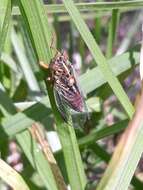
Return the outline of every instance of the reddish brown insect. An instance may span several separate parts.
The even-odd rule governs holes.
[[[60,99],[62,100],[72,109],[78,112],[83,112],[85,107],[84,99],[82,95],[81,90],[79,89],[77,81],[75,76],[74,71],[71,64],[69,63],[68,58],[68,57],[65,51],[61,53],[59,52],[58,52],[51,62],[49,67],[51,71],[52,77],[54,81],[54,88],[57,94],[56,96],[60,96],[56,99]]]
[[[68,59],[68,57],[65,51],[61,52],[63,53],[57,52],[57,53],[49,65],[49,68],[51,72],[51,79],[49,79],[53,81],[54,89],[54,91],[56,102],[58,106],[59,110],[64,118],[66,118],[65,113],[65,105],[67,105],[73,110],[77,112],[86,112],[87,110],[85,104],[84,98],[82,93],[78,85],[77,79],[76,79],[74,70],[71,64]]]

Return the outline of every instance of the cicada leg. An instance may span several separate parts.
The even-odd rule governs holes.
[[[44,63],[43,61],[39,61],[39,64],[42,68],[47,69],[49,68],[48,64]]]

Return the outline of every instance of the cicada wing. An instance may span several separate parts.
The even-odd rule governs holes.
[[[77,74],[73,66],[69,61],[68,63],[70,71],[74,77],[76,82],[77,87],[79,91],[81,98],[82,96],[83,104],[83,110],[84,116],[86,117],[86,121],[88,119],[89,121],[90,118],[87,105],[85,101],[85,96],[80,86],[78,79]]]
[[[61,95],[59,90],[56,90],[58,89],[54,87],[54,94],[56,102],[56,104],[58,109],[61,114],[61,115],[66,122],[68,121],[67,112],[66,106],[64,102],[63,103],[63,99]]]
[[[82,122],[81,124],[81,118],[83,117],[79,116],[80,115],[84,115],[82,113],[78,113],[76,112],[71,110],[69,105],[68,104],[68,103],[65,99],[63,95],[60,90],[59,88],[57,91],[57,88],[54,88],[54,94],[56,102],[57,107],[61,115],[65,122],[69,124],[70,125],[71,125],[71,121],[69,122],[68,118],[69,110],[72,118],[72,124],[73,122],[72,126],[74,126],[76,128],[80,126],[83,126],[83,124]],[[79,114],[78,117],[77,114]],[[68,107],[66,106],[68,105]],[[68,112],[67,111],[68,108]],[[83,123],[83,119],[82,121]]]

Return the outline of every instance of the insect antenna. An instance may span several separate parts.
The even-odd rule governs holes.
[[[52,49],[56,52],[53,52],[57,54],[60,53],[57,49],[56,46],[56,42],[55,38],[56,40],[56,36],[53,32],[52,35],[50,47]]]

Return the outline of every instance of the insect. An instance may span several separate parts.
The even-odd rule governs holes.
[[[51,71],[51,76],[50,80],[52,80],[53,81],[54,91],[56,102],[58,106],[58,108],[63,117],[66,118],[65,115],[65,104],[67,105],[73,110],[77,112],[84,112],[86,111],[86,107],[84,98],[82,92],[79,87],[78,84],[78,82],[76,78],[74,70],[68,59],[67,53],[65,51],[61,52],[57,51],[57,53],[53,59],[51,61],[49,65],[50,73]]]

